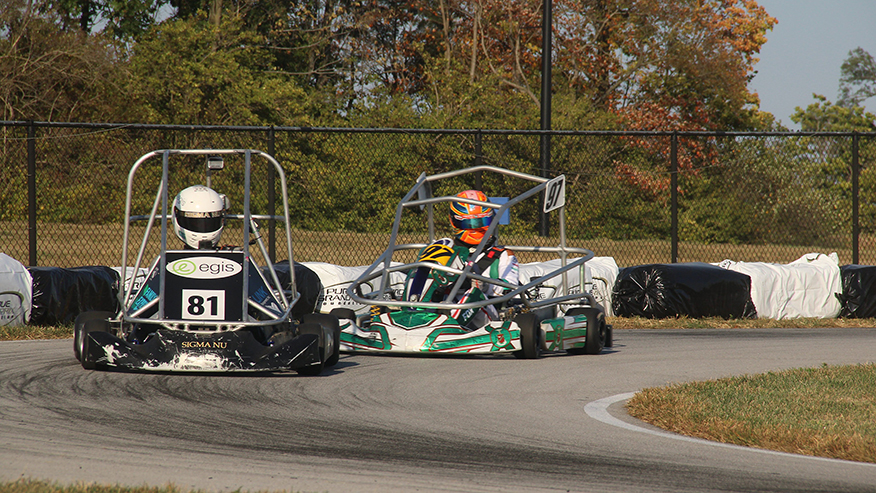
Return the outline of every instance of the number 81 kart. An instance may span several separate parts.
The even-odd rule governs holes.
[[[597,354],[612,344],[612,327],[606,323],[604,310],[584,287],[585,263],[594,257],[593,251],[567,246],[565,234],[565,178],[548,179],[492,166],[479,166],[430,176],[423,173],[398,205],[388,248],[346,289],[350,299],[371,310],[360,315],[348,307],[331,310],[341,321],[341,350],[348,352],[394,352],[428,354],[444,353],[487,354],[510,353],[523,358],[538,358],[544,351],[565,351],[572,354]],[[555,255],[545,265],[552,266],[549,270],[515,286],[492,275],[471,259],[480,259],[493,248],[485,242],[461,252],[459,244],[436,242],[434,216],[436,206],[449,202],[466,202],[494,210],[497,218],[526,201],[537,202],[544,193],[546,197],[543,211],[559,217],[559,246],[506,245],[508,251]],[[432,192],[443,180],[452,180],[471,173],[479,173],[487,180],[487,173],[534,182],[532,186],[506,202],[462,199],[458,195],[432,196]],[[425,210],[429,243],[396,244],[405,209],[421,216]],[[480,323],[474,315],[491,307],[496,317]],[[502,294],[493,298],[482,294],[491,285],[502,287]],[[493,238],[500,221],[493,221],[483,237]],[[395,261],[412,251],[418,252],[415,262]],[[398,289],[399,279],[404,279],[404,289]],[[577,289],[571,282],[578,278]],[[469,289],[479,285],[482,289]]]
[[[115,368],[154,371],[270,371],[293,370],[305,375],[315,375],[338,362],[340,330],[336,316],[315,313],[300,300],[308,286],[297,286],[291,246],[288,198],[284,173],[280,165],[271,156],[256,150],[164,150],[147,153],[136,161],[129,173],[126,201],[121,273],[139,272],[154,227],[161,232],[159,251],[140,286],[128,281],[120,293],[119,312],[85,312],[76,318],[74,330],[74,353],[85,369]],[[253,215],[250,210],[252,157],[263,157],[279,178],[283,204],[283,215]],[[173,206],[174,218],[168,214],[169,158],[192,160],[184,156],[206,156],[205,176],[207,185],[191,187],[180,193]],[[225,168],[227,156],[232,163],[243,164],[243,214],[227,214],[228,199],[211,189],[211,173]],[[288,282],[282,282],[256,226],[255,219],[277,220],[285,223],[285,236],[289,265]],[[160,160],[161,180],[149,215],[131,216],[133,181],[141,167]],[[226,220],[240,221],[241,246],[223,247],[200,238],[199,232],[218,230],[220,235]],[[147,221],[133,269],[129,269],[127,258],[132,222]],[[204,197],[222,213],[197,211],[183,213],[184,202],[194,203]],[[173,219],[173,230],[191,249],[168,250],[169,219]],[[265,267],[259,267],[250,251],[250,245],[258,245]],[[184,215],[191,218],[192,230],[181,226]],[[213,223],[214,229],[197,226]]]

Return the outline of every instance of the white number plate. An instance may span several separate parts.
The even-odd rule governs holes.
[[[225,290],[182,289],[182,319],[211,320],[224,320],[225,316]]]
[[[545,190],[544,212],[547,213],[564,206],[565,202],[565,178],[563,174],[547,182]]]

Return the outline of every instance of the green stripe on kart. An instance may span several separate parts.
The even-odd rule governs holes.
[[[575,322],[585,322],[583,326],[572,328],[566,328],[565,318],[552,319],[545,322],[548,326],[545,332],[545,341],[549,351],[555,351],[563,349],[563,341],[569,339],[581,337],[586,337],[587,332],[586,325],[587,315],[575,315]],[[578,342],[571,345],[574,347],[584,347],[584,342]]]
[[[443,315],[433,312],[418,310],[406,309],[389,313],[390,320],[396,325],[409,328],[413,328],[427,326]],[[446,323],[452,324],[457,323],[454,319],[448,316]]]
[[[375,333],[379,334],[379,338],[364,337],[357,335],[341,332],[340,338],[342,342],[348,343],[348,345],[363,346],[373,349],[380,350],[387,350],[391,349],[391,344],[385,327],[381,326],[376,326],[376,330],[371,330],[365,331],[370,334]]]
[[[484,328],[490,333],[463,338],[458,338],[447,341],[436,342],[436,339],[444,335],[455,335],[468,333],[468,331],[458,327],[443,327],[435,330],[429,334],[421,347],[422,350],[429,351],[446,351],[459,350],[459,352],[468,352],[462,349],[471,346],[478,346],[490,344],[492,352],[499,351],[505,349],[513,349],[512,341],[520,337],[519,330],[509,331],[510,322],[505,322],[502,327],[495,328],[489,327]]]

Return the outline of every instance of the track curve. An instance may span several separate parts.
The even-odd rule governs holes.
[[[512,357],[415,357],[344,355],[333,371],[316,378],[293,374],[251,375],[150,374],[84,371],[73,358],[71,341],[0,342],[0,479],[35,478],[57,481],[161,485],[171,482],[180,487],[212,491],[257,490],[322,491],[731,491],[874,491],[876,466],[779,454],[768,455],[636,431],[589,417],[584,408],[595,401],[657,385],[798,367],[876,361],[876,329],[773,329],[765,330],[701,330],[615,331],[615,348],[599,356],[552,355],[538,360],[519,360]],[[605,409],[616,420],[647,427],[626,415],[620,400]]]

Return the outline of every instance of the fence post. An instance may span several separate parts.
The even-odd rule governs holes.
[[[474,161],[473,165],[476,167],[483,164],[482,145],[482,133],[480,129],[478,129],[475,134],[474,151]],[[475,172],[475,189],[479,190],[483,190],[482,176],[482,172]]]
[[[273,218],[276,209],[275,204],[276,199],[275,188],[276,171],[271,164],[268,168],[268,214],[271,218],[268,223],[268,248],[270,259],[272,263],[276,260],[276,248],[275,244],[276,240],[276,222]],[[272,125],[269,130],[268,141],[268,153],[272,158],[276,159],[275,152],[275,137],[274,126]]]
[[[36,182],[36,161],[35,138],[35,125],[33,121],[28,121],[27,134],[27,178],[28,200],[28,231],[29,253],[29,266],[37,266],[37,225]]]
[[[860,233],[859,224],[859,176],[860,172],[859,163],[859,135],[857,131],[854,131],[852,137],[852,231],[852,264],[859,264],[859,237]]]
[[[671,182],[670,186],[671,200],[671,263],[677,263],[678,259],[678,195],[677,191],[678,185],[677,181],[678,165],[678,133],[674,131],[671,138],[670,169],[670,178]]]
[[[542,47],[540,117],[540,128],[544,131],[550,131],[552,127],[551,118],[552,92],[552,0],[543,0],[542,5]],[[541,154],[540,158],[541,164],[541,176],[548,179],[551,166],[551,136],[549,132],[541,133],[540,144]],[[539,232],[541,237],[547,237],[549,233],[549,218],[541,206],[539,213]],[[542,192],[542,206],[546,199],[546,194]]]

